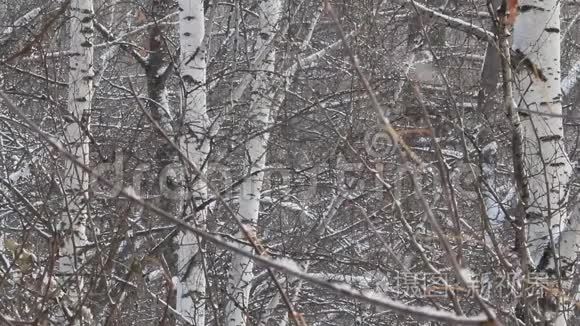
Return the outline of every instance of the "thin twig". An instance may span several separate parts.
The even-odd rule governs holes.
[[[426,165],[417,154],[413,152],[394,128],[388,119],[385,111],[381,106],[372,89],[371,85],[361,69],[357,58],[348,43],[346,35],[333,8],[328,0],[325,0],[326,4],[326,10],[329,14],[334,22],[341,38],[344,46],[353,66],[367,93],[371,101],[373,107],[388,136],[393,140],[394,144],[398,144],[411,161],[413,161],[422,171]]]
[[[479,326],[490,320],[487,316],[465,317],[456,315],[450,312],[412,306],[393,300],[375,292],[362,292],[353,288],[347,284],[336,282],[330,282],[311,275],[285,263],[276,261],[264,255],[255,255],[236,245],[228,243],[219,237],[213,235],[202,229],[192,226],[157,207],[147,202],[137,195],[132,187],[125,187],[119,192],[129,200],[149,210],[168,221],[188,231],[221,248],[252,259],[260,264],[289,274],[336,293],[351,297],[385,309],[389,309],[402,314],[410,315],[431,320],[457,324]],[[25,123],[52,147],[75,165],[79,167],[100,182],[110,187],[114,187],[114,184],[96,173],[77,159],[77,157],[66,150],[61,142],[41,129],[24,114],[1,90],[0,97],[4,102],[11,113],[15,115]]]

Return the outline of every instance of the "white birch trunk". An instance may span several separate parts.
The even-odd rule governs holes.
[[[69,78],[68,98],[67,107],[69,116],[65,118],[66,123],[64,135],[64,142],[68,150],[84,165],[89,165],[89,140],[87,132],[89,128],[89,121],[93,91],[93,0],[72,0],[71,4],[70,41]],[[89,183],[89,174],[68,160],[64,162],[63,188],[65,195],[65,211],[62,215],[58,227],[60,234],[60,256],[58,260],[58,269],[61,276],[61,285],[66,292],[63,302],[63,313],[59,318],[71,318],[81,309],[82,313],[76,316],[74,324],[90,323],[90,313],[86,310],[79,306],[83,287],[83,280],[77,273],[83,262],[83,257],[78,252],[87,242],[86,225],[88,214],[87,206]]]
[[[550,242],[557,239],[566,223],[567,217],[566,206],[568,194],[568,183],[572,168],[565,150],[561,101],[560,62],[560,2],[556,0],[523,0],[519,5],[528,9],[520,11],[514,27],[513,50],[523,53],[531,62],[539,68],[548,80],[544,81],[530,73],[535,69],[526,69],[523,63],[518,72],[520,96],[519,110],[523,129],[525,162],[529,183],[530,198],[526,213],[528,228],[528,241],[531,257],[537,266]]]
[[[181,51],[180,73],[183,83],[184,98],[185,107],[183,117],[183,127],[180,137],[180,147],[194,164],[201,169],[209,153],[209,139],[207,133],[209,126],[209,119],[206,111],[206,56],[204,42],[205,29],[203,0],[179,0],[179,36]],[[200,326],[205,325],[206,303],[206,280],[203,263],[203,255],[200,240],[190,232],[178,234],[178,254],[177,263],[179,280],[176,285],[176,310],[192,323]],[[203,183],[198,181],[190,187],[191,191],[189,199],[193,201],[196,206],[207,197],[207,186]],[[197,212],[196,227],[204,227],[206,211]],[[196,176],[191,176],[191,181]]]
[[[254,230],[259,216],[261,192],[264,175],[263,171],[266,161],[266,150],[270,133],[266,132],[252,138],[246,143],[247,165],[247,173],[252,174],[241,185],[239,204],[239,213],[248,230]],[[245,326],[249,303],[249,292],[253,276],[253,262],[246,257],[236,255],[232,257],[231,267],[229,272],[227,289],[228,299],[225,310],[225,326]],[[271,49],[260,66],[252,89],[252,95],[250,109],[250,124],[258,130],[264,130],[270,125],[272,101],[268,97],[270,87],[269,82],[271,76],[267,73],[275,70],[275,50]],[[274,38],[275,29],[280,16],[282,4],[281,0],[267,0],[260,3],[260,30],[256,44],[256,49],[261,49]],[[240,231],[238,237],[244,238]]]
[[[580,205],[576,204],[574,208],[571,212],[571,216],[566,226],[566,229],[562,232],[556,247],[556,254],[550,257],[546,265],[545,270],[554,270],[558,267],[562,281],[562,287],[564,291],[560,303],[559,310],[553,325],[558,326],[575,325],[574,320],[578,302],[580,302],[580,293],[573,283],[577,256],[580,251]],[[576,197],[574,201],[577,204],[580,198]]]
[[[524,54],[542,73],[538,73],[527,64],[528,69],[522,67],[518,76],[521,81],[519,87],[521,98],[519,107],[524,139],[524,156],[530,196],[526,212],[528,245],[534,265],[538,271],[547,271],[563,277],[563,291],[570,290],[569,272],[573,261],[576,259],[577,237],[575,230],[566,230],[569,226],[567,207],[568,197],[568,183],[573,169],[565,150],[561,100],[562,96],[560,62],[560,0],[525,0],[520,3],[520,13],[514,26],[513,49]],[[566,325],[566,315],[561,312],[544,311],[544,317],[552,321],[552,325]],[[563,296],[558,296],[559,307],[564,308]],[[541,80],[541,75],[545,76],[545,81]],[[575,228],[577,223],[571,223]]]

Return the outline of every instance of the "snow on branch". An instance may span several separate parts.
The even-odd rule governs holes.
[[[423,319],[463,325],[482,325],[488,321],[488,316],[480,315],[470,317],[458,315],[448,311],[438,310],[431,307],[412,306],[396,300],[391,299],[374,291],[360,291],[345,283],[337,282],[329,282],[305,272],[293,262],[289,264],[288,259],[282,260],[277,260],[261,255],[255,255],[240,247],[236,244],[231,243],[202,229],[195,227],[150,203],[139,196],[132,187],[125,187],[119,193],[132,202],[149,210],[185,231],[191,232],[203,239],[221,248],[252,259],[259,264],[299,278],[340,295],[351,297],[383,309],[391,310],[397,313],[414,316]],[[113,187],[112,183],[98,174],[78,160],[74,155],[67,151],[59,141],[45,132],[25,115],[1,90],[0,97],[10,112],[18,117],[52,147],[73,164],[91,175],[97,180],[105,185]]]
[[[577,60],[572,66],[567,76],[563,79],[561,83],[561,87],[563,95],[570,95],[570,93],[578,83],[578,79],[580,79],[580,60]]]
[[[16,28],[18,28],[26,25],[40,13],[40,8],[38,7],[31,10],[24,15],[18,19],[10,26],[4,29],[0,34],[0,42],[2,42],[6,40],[14,30]]]
[[[408,0],[409,4],[418,10],[423,12],[427,14],[432,18],[440,20],[444,22],[451,28],[464,32],[468,34],[473,35],[480,39],[485,40],[488,42],[494,43],[496,39],[495,34],[481,27],[476,25],[457,18],[453,18],[428,7],[417,2],[413,0]]]

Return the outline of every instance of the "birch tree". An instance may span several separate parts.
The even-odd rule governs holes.
[[[275,68],[276,49],[271,48],[260,65],[256,69],[256,76],[254,80],[249,111],[251,126],[258,130],[258,134],[246,142],[246,172],[249,176],[243,182],[240,189],[239,208],[238,214],[248,230],[255,233],[260,211],[260,203],[269,134],[267,130],[271,124],[272,109],[273,105],[269,99],[271,78]],[[228,299],[225,309],[225,326],[244,326],[248,323],[246,317],[249,313],[249,293],[253,278],[253,261],[243,256],[233,255],[228,276],[228,283],[227,287]],[[259,28],[258,37],[254,49],[261,49],[272,40],[281,14],[282,0],[267,0],[259,3]],[[238,236],[243,242],[243,234],[240,229]]]
[[[274,0],[232,1],[182,0],[100,1],[91,20],[80,8],[87,2],[67,1],[0,1],[0,121],[0,325],[54,324],[143,325],[307,325],[426,325],[433,322],[474,325],[493,324],[521,325],[535,322],[571,326],[576,300],[573,278],[578,239],[578,187],[565,156],[564,141],[571,161],[577,157],[573,140],[580,130],[573,112],[579,55],[574,50],[580,34],[578,6],[567,1],[561,3],[562,42],[557,50],[556,0],[523,0],[516,22],[513,52],[505,33],[496,32],[495,14],[502,0],[448,1],[292,1]],[[405,160],[377,122],[377,106],[410,148]],[[513,258],[523,252],[511,250],[515,239],[529,239],[533,260]],[[256,254],[233,220],[241,221],[263,254]],[[559,104],[558,59],[569,78],[560,86],[567,95]],[[541,286],[520,286],[531,277],[542,283],[545,296],[526,295]],[[66,150],[90,169],[55,159],[57,152],[71,159]],[[525,215],[514,207],[518,201],[527,204],[529,228],[520,228]],[[99,176],[99,184],[87,192],[85,182],[91,170]],[[523,144],[528,185],[512,184],[523,175]],[[88,52],[94,48],[94,80],[91,85]],[[500,67],[503,75],[504,99],[497,87]],[[567,127],[565,142],[560,113],[569,109],[563,120]],[[203,172],[204,178],[183,158],[183,154]],[[526,140],[518,131],[522,118]],[[96,314],[89,322],[88,309]],[[524,188],[533,195],[523,198]]]
[[[69,82],[67,108],[67,116],[63,117],[66,123],[64,133],[64,142],[68,150],[84,165],[89,165],[89,123],[93,91],[93,0],[72,0],[71,4],[70,37]],[[79,325],[81,320],[90,323],[90,312],[86,309],[81,309],[82,305],[80,300],[84,285],[84,281],[79,270],[83,266],[84,258],[80,252],[87,241],[87,233],[89,174],[69,160],[65,160],[62,181],[62,188],[65,195],[64,199],[65,212],[61,215],[58,227],[60,231],[60,256],[58,260],[58,267],[61,277],[61,285],[66,293],[62,307],[64,320],[73,320]]]
[[[527,0],[522,2],[521,6],[529,6],[530,10],[522,10],[515,23],[513,35],[513,49],[520,59],[518,73],[519,111],[523,130],[525,162],[530,195],[526,211],[528,227],[528,238],[530,254],[535,267],[550,251],[550,247],[559,236],[566,224],[567,216],[568,181],[570,177],[572,168],[565,149],[562,113],[560,73],[560,4],[558,0],[546,1]]]
[[[520,4],[521,11],[516,20],[513,35],[513,49],[519,62],[518,72],[519,110],[523,132],[524,161],[530,198],[522,198],[527,220],[527,238],[532,266],[538,271],[546,271],[554,277],[570,277],[569,272],[574,263],[577,248],[575,232],[563,234],[569,223],[567,207],[568,201],[569,182],[572,172],[572,166],[568,158],[564,141],[564,128],[562,114],[561,71],[560,62],[560,1],[556,0],[545,1],[527,0]],[[566,325],[564,318],[558,318],[557,325]],[[555,318],[550,314],[545,314],[544,318],[550,319]],[[564,241],[562,246],[557,245],[559,240]],[[546,305],[543,310],[551,310]],[[561,300],[557,294],[555,300]]]
[[[200,0],[179,0],[179,11],[180,76],[182,81],[184,106],[183,119],[181,128],[180,145],[190,161],[203,171],[209,152],[210,140],[207,133],[209,129],[209,120],[206,110],[206,56],[204,40],[205,31],[204,12],[204,2]],[[186,232],[178,235],[178,273],[176,307],[178,311],[195,325],[205,325],[206,295],[206,280],[203,259],[203,246],[199,239],[190,233]],[[190,192],[187,199],[190,203],[185,205],[187,214],[196,212],[194,224],[203,228],[206,216],[205,210],[195,212],[194,207],[199,206],[207,196],[207,186],[200,180],[200,176],[191,175],[188,179],[189,184],[187,188]]]

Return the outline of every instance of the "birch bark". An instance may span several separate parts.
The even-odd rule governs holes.
[[[66,122],[64,134],[64,143],[68,150],[84,165],[89,165],[89,144],[88,131],[93,92],[93,0],[72,0],[71,4],[70,41],[69,82],[67,108],[68,117],[63,118]],[[62,301],[63,314],[58,317],[68,319],[74,318],[74,325],[90,322],[90,313],[87,309],[83,309],[80,301],[83,288],[83,278],[77,273],[83,262],[83,255],[79,254],[79,250],[87,243],[86,226],[88,215],[87,205],[89,184],[89,175],[79,167],[66,159],[64,166],[62,185],[65,196],[65,212],[61,215],[58,227],[60,234],[60,253],[58,264],[61,286],[67,293]],[[80,308],[82,313],[78,314]]]
[[[558,238],[567,220],[566,206],[568,195],[568,181],[573,170],[565,150],[561,101],[560,62],[560,2],[556,0],[543,1],[535,0],[522,1],[521,6],[530,9],[522,10],[515,23],[512,49],[517,53],[522,53],[545,77],[545,81],[532,73],[523,62],[518,70],[519,109],[524,139],[524,157],[529,183],[530,201],[526,210],[528,229],[528,242],[531,258],[537,267],[550,243]]]
[[[518,68],[519,112],[523,134],[524,163],[528,180],[529,198],[526,209],[527,241],[531,259],[536,271],[546,271],[553,276],[563,277],[562,287],[566,290],[569,285],[565,278],[576,258],[576,232],[565,232],[569,222],[567,209],[568,195],[568,183],[573,169],[565,149],[561,99],[560,34],[560,0],[525,0],[520,2],[520,11],[514,27],[512,47],[515,53],[523,57]],[[559,312],[544,307],[544,318],[558,325],[566,325],[565,317]],[[552,298],[561,307],[562,297],[558,295]]]
[[[206,56],[204,42],[205,29],[204,14],[204,0],[179,0],[179,37],[181,50],[180,61],[180,74],[183,84],[183,97],[185,105],[182,128],[179,141],[181,148],[192,162],[203,171],[203,167],[209,154],[210,145],[207,133],[209,129],[209,119],[206,111]],[[176,306],[177,311],[195,325],[205,325],[206,295],[206,280],[203,261],[203,248],[200,240],[189,231],[178,235],[178,256],[177,260],[178,274]],[[208,195],[207,186],[199,180],[189,187],[191,199],[194,207],[198,206]],[[200,228],[205,224],[206,210],[198,211],[194,224]],[[186,215],[192,213],[191,205],[186,205]],[[194,175],[187,179],[192,182]]]
[[[263,171],[266,161],[266,150],[269,137],[269,133],[265,132],[249,140],[246,145],[247,161],[247,172],[251,175],[242,183],[239,204],[239,214],[243,222],[247,224],[248,230],[254,230],[259,217],[261,192],[263,181]],[[253,276],[253,262],[245,256],[233,255],[227,284],[228,300],[225,310],[225,326],[245,326],[247,313],[249,305],[249,292]],[[271,110],[272,104],[267,95],[271,93],[269,84],[270,74],[275,68],[275,49],[271,48],[261,63],[252,88],[250,111],[250,116],[251,125],[258,130],[266,130],[271,123]],[[255,49],[261,49],[270,42],[274,35],[280,16],[282,4],[282,0],[266,0],[259,4],[260,9],[259,22],[260,29]],[[238,236],[243,238],[243,234],[239,233]]]

